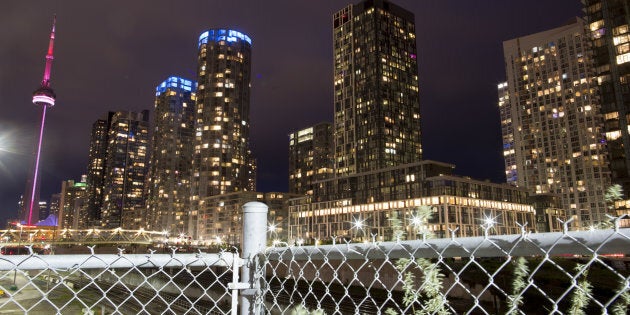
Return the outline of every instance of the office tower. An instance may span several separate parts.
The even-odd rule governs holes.
[[[355,5],[350,5],[334,14],[333,20],[334,74],[334,109],[335,175],[352,174],[420,161],[422,156],[417,55],[415,33],[414,14],[392,3],[382,0],[367,0]]]
[[[289,193],[312,195],[314,182],[331,177],[333,168],[332,139],[332,125],[329,123],[321,123],[289,134]]]
[[[85,181],[80,182],[76,182],[73,180],[62,181],[61,197],[59,204],[59,227],[65,229],[77,229],[86,227],[87,193],[87,185]]]
[[[47,109],[55,105],[56,95],[50,85],[50,78],[53,58],[53,53],[55,34],[55,30],[56,16],[53,21],[52,30],[50,36],[45,68],[41,85],[33,94],[32,103],[38,106],[41,106],[42,110],[41,120],[37,147],[35,149],[35,157],[34,164],[32,168],[32,175],[27,183],[26,193],[24,194],[25,201],[21,210],[20,220],[27,225],[31,225],[36,223],[38,214],[39,190],[39,181],[40,177],[39,170],[39,166],[43,137],[46,114]]]
[[[256,166],[249,147],[250,122],[249,118],[251,62],[251,41],[248,36],[234,30],[214,29],[202,33],[199,39],[199,44],[196,112],[195,123],[195,145],[193,155],[192,219],[205,209],[203,198],[232,192],[247,191],[255,191]]]
[[[46,201],[41,201],[40,199],[38,206],[38,211],[37,222],[44,220],[48,215],[49,211],[48,204]]]
[[[88,197],[87,215],[88,219],[88,226],[100,226],[101,214],[103,199],[103,189],[105,174],[105,166],[107,154],[108,139],[108,133],[112,117],[115,112],[109,112],[108,114],[94,122],[91,130],[87,175]]]
[[[109,120],[106,136],[106,151],[98,158],[103,159],[102,179],[103,183],[101,189],[102,197],[101,220],[101,226],[107,228],[114,228],[137,229],[146,225],[143,215],[145,206],[144,199],[144,189],[147,170],[147,149],[149,137],[148,133],[149,125],[149,113],[147,109],[140,113],[123,111],[110,113],[103,120]],[[90,164],[94,162],[91,155]],[[90,148],[97,146],[93,143]],[[98,121],[95,125],[99,125]]]
[[[512,163],[508,158],[515,157],[516,172],[507,174],[515,177],[516,184],[529,190],[530,194],[545,194],[558,196],[561,201],[561,208],[566,210],[567,214],[576,218],[578,226],[586,227],[605,220],[606,206],[604,202],[605,191],[610,184],[606,146],[602,134],[603,121],[596,92],[597,83],[588,49],[589,40],[585,32],[584,21],[577,18],[568,25],[503,42],[507,81],[507,92],[501,90],[506,88],[504,84],[499,86],[500,101],[503,123],[504,154],[506,158],[506,166]],[[513,126],[507,128],[507,121]]]
[[[168,231],[170,235],[176,235],[180,233],[188,234],[189,224],[192,155],[193,151],[195,133],[194,124],[194,113],[195,90],[194,81],[172,76],[157,86],[156,90],[153,139],[152,144],[152,153],[149,165],[149,173],[147,201],[147,229],[158,231]]]
[[[621,184],[627,197],[630,192],[630,6],[626,0],[583,0],[587,22],[587,29],[592,40],[592,49],[599,88],[600,101],[605,121],[605,130],[613,182]]]
[[[56,218],[58,218],[60,202],[61,202],[61,193],[57,193],[51,195],[49,206],[49,216],[53,216]]]

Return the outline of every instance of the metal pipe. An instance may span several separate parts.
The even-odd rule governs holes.
[[[288,259],[297,260],[311,260],[377,259],[416,258],[489,257],[563,255],[575,255],[630,254],[630,228],[604,230],[544,233],[508,235],[494,235],[478,237],[432,239],[392,242],[351,243],[339,245],[275,247],[267,249],[267,259],[272,260]]]
[[[131,254],[127,255],[107,254],[101,254],[91,255],[87,254],[77,255],[0,255],[0,270],[34,270],[57,269],[74,269],[129,268],[176,267],[202,267],[215,266],[228,267],[232,266],[235,258],[238,259],[236,254],[226,252],[218,254],[178,254],[174,256],[170,254]]]
[[[255,258],[258,254],[263,253],[267,245],[267,220],[268,206],[260,202],[247,202],[243,207],[243,232],[241,241],[242,245],[242,258],[246,261],[241,270],[241,282],[250,284],[250,292],[242,292],[241,297],[241,314],[261,314],[260,305],[253,304],[254,293],[260,291],[260,283],[254,282]]]

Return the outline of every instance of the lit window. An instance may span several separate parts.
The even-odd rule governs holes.
[[[630,61],[630,53],[624,53],[626,54],[619,55],[616,57],[616,61],[618,65],[625,63]]]
[[[619,130],[614,131],[608,132],[604,135],[606,135],[606,139],[610,141],[613,141],[621,137],[621,131]]]

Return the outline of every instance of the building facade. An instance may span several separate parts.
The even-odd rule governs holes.
[[[195,126],[195,143],[193,155],[192,208],[191,216],[197,216],[206,209],[205,201],[207,197],[242,191],[255,191],[256,177],[256,164],[249,147],[250,122],[249,117],[250,103],[251,57],[251,39],[246,35],[237,31],[224,29],[213,29],[201,34],[198,45],[197,92]]]
[[[560,208],[565,209],[566,215],[576,218],[577,227],[588,227],[604,220],[607,209],[604,200],[605,191],[610,184],[610,176],[606,142],[603,138],[603,120],[597,95],[597,82],[589,52],[589,39],[585,33],[585,23],[578,17],[570,23],[557,28],[503,42],[507,82],[499,85],[499,104],[502,120],[504,156],[506,160],[506,173],[509,182],[527,189],[532,195],[549,194],[559,196]]]
[[[516,234],[521,232],[521,226],[535,221],[535,208],[525,202],[527,194],[523,189],[504,184],[495,184],[454,176],[439,176],[427,178],[422,183],[424,193],[418,192],[411,198],[403,198],[377,202],[356,203],[352,198],[318,202],[308,200],[309,196],[289,200],[289,240],[301,239],[307,243],[322,242],[330,242],[332,238],[360,241],[371,240],[373,235],[380,241],[396,241],[395,229],[404,230],[403,239],[422,239],[414,223],[414,219],[420,206],[427,206],[431,208],[432,214],[426,222],[426,229],[437,238],[451,237],[451,231],[455,231],[457,237],[480,236],[484,234],[483,224],[491,228],[490,233],[499,234]],[[361,227],[357,228],[357,222],[361,222]],[[531,225],[525,229],[534,230]],[[555,226],[555,231],[559,230],[559,226]]]
[[[498,103],[500,113],[502,137],[503,151],[503,155],[505,163],[505,170],[506,180],[508,184],[516,186],[517,184],[517,169],[514,138],[515,135],[514,130],[514,125],[512,121],[512,109],[509,96],[509,91],[507,82],[503,82],[498,85],[499,102]]]
[[[54,216],[54,220],[58,222],[59,213],[61,198],[61,193],[56,193],[51,195],[49,206],[49,216]],[[87,197],[87,192],[86,194],[86,199]],[[87,210],[87,206],[86,204],[86,208]]]
[[[49,213],[49,207],[48,202],[39,200],[38,215],[38,222],[44,220],[48,217]]]
[[[266,193],[248,191],[244,192],[236,192],[208,197],[204,199],[205,211],[201,213],[197,222],[198,226],[198,240],[205,242],[229,244],[238,246],[241,242],[243,232],[242,227],[242,207],[246,202],[256,201],[264,203],[268,206],[268,225],[269,239],[287,240],[288,236],[288,205],[287,200],[298,196],[293,194],[270,192]]]
[[[339,176],[384,168],[419,161],[422,156],[417,55],[415,32],[414,14],[392,3],[382,0],[367,0],[354,5],[350,5],[334,14],[333,18],[334,98],[334,152],[335,174]]]
[[[110,119],[106,139],[107,147],[103,157],[104,161],[102,195],[102,203],[100,225],[105,228],[139,229],[147,224],[144,218],[144,190],[147,171],[147,153],[149,138],[149,113],[147,109],[139,113],[123,111],[107,114]]]
[[[109,130],[112,118],[115,112],[110,112],[93,123],[91,132],[88,161],[87,174],[88,203],[87,206],[87,223],[88,227],[100,226],[101,222],[101,214],[103,203],[103,189],[105,181],[105,170],[107,157],[108,139]]]
[[[332,127],[331,123],[320,123],[315,125],[289,134],[289,193],[300,194],[307,194],[312,195],[314,190],[314,182],[326,179],[331,177],[333,172]]]
[[[587,30],[592,41],[592,49],[599,90],[601,108],[605,121],[605,130],[613,181],[621,185],[626,195],[630,192],[630,6],[626,0],[584,0],[587,23]]]
[[[63,229],[83,229],[87,224],[86,220],[87,206],[87,185],[86,181],[76,182],[73,180],[62,181],[62,190],[60,195],[61,197],[59,205],[59,227]]]
[[[533,222],[534,208],[526,204],[526,193],[523,189],[505,184],[493,184],[452,175],[455,165],[433,161],[422,161],[422,155],[417,56],[415,37],[414,14],[387,1],[367,0],[341,10],[333,15],[334,92],[333,157],[333,177],[312,181],[313,194],[289,200],[289,238],[308,242],[329,241],[334,237],[365,240],[373,235],[380,240],[395,240],[394,232],[401,228],[405,229],[405,237],[414,238],[418,236],[409,223],[421,206],[430,206],[433,214],[428,223],[430,231],[438,237],[447,237],[450,229],[460,228],[457,236],[474,236],[484,232],[478,226],[491,219],[494,233],[512,233],[520,231],[519,223]],[[359,222],[362,228],[355,227]]]
[[[194,121],[195,113],[195,83],[189,80],[178,77],[170,77],[156,87],[155,107],[152,142],[152,153],[149,165],[149,172],[147,200],[147,224],[146,229],[157,231],[166,231],[173,236],[182,233],[187,234],[189,229],[192,167],[192,159],[195,135]]]

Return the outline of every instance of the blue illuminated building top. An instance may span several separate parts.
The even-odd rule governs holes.
[[[159,85],[156,88],[156,96],[158,96],[162,93],[169,89],[179,89],[190,92],[195,92],[197,83],[180,77],[171,76]]]
[[[235,42],[239,40],[245,41],[251,45],[251,39],[246,35],[240,32],[233,30],[220,29],[216,30],[210,30],[205,32],[200,35],[199,40],[199,48],[202,44],[206,44],[209,40],[220,41]]]

